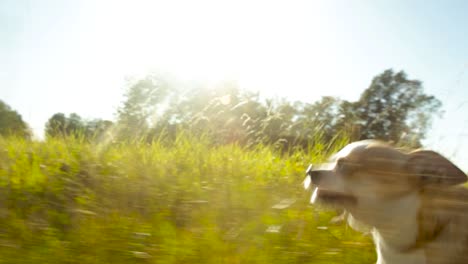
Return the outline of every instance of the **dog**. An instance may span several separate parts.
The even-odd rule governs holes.
[[[436,152],[427,150],[418,150],[407,152],[395,148],[388,144],[373,140],[365,140],[349,144],[331,158],[329,162],[316,167],[309,167],[304,183],[306,188],[314,187],[311,202],[318,203],[345,210],[348,224],[354,229],[371,233],[376,247],[378,264],[393,264],[397,263],[412,264],[468,264],[468,190],[459,185],[467,181],[467,175],[446,158]]]

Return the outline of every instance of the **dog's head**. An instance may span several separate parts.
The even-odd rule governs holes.
[[[351,143],[330,158],[329,163],[308,169],[306,183],[313,183],[314,189],[311,201],[330,205],[344,209],[355,215],[361,215],[380,210],[391,210],[383,207],[390,201],[415,193],[429,186],[443,188],[462,183],[467,181],[467,176],[458,168],[448,160],[436,152],[423,150],[419,150],[407,153],[399,150],[381,142],[370,140]]]

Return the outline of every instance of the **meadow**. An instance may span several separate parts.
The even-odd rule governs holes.
[[[331,224],[330,220],[337,213],[309,205],[310,193],[304,191],[301,185],[307,164],[321,162],[331,153],[345,144],[345,140],[337,141],[332,145],[316,143],[307,150],[282,151],[270,146],[259,145],[248,148],[234,144],[215,145],[208,138],[180,135],[171,143],[161,141],[108,142],[92,143],[75,137],[50,139],[42,142],[13,138],[0,138],[0,263],[193,263],[374,263],[375,255],[370,237],[356,232],[345,225]]]

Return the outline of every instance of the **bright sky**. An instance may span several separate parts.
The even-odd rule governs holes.
[[[259,90],[264,96],[276,96],[311,102],[324,95],[338,96],[344,99],[355,100],[368,85],[373,77],[388,68],[406,71],[410,78],[423,81],[426,92],[442,100],[445,112],[444,119],[436,121],[425,142],[428,147],[440,151],[453,160],[466,171],[468,167],[468,15],[468,1],[373,0],[311,1],[242,1],[203,1],[128,1],[0,0],[0,98],[21,114],[38,135],[42,133],[45,122],[56,112],[77,113],[85,118],[101,118],[112,119],[122,99],[126,77],[141,76],[151,71],[171,73],[181,80],[194,80],[213,84],[223,80],[237,80],[241,88]]]

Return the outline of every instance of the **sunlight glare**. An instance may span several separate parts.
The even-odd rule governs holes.
[[[211,1],[199,1],[195,2],[175,1],[168,2],[156,1],[138,1],[134,2],[117,2],[109,12],[109,6],[101,4],[98,14],[105,13],[106,19],[103,28],[89,26],[95,30],[94,38],[104,41],[96,45],[104,46],[108,59],[117,61],[107,71],[130,75],[137,75],[151,71],[168,72],[182,79],[218,83],[224,80],[236,80],[242,88],[257,90],[269,96],[276,94],[279,89],[287,89],[297,93],[305,90],[304,83],[310,83],[307,79],[316,78],[320,87],[324,86],[329,76],[325,76],[323,69],[332,67],[333,59],[325,43],[314,37],[327,35],[326,21],[322,21],[319,3],[299,2],[285,6],[277,3],[263,2],[248,3],[243,1],[234,3]],[[103,32],[107,32],[105,38],[98,36]]]

